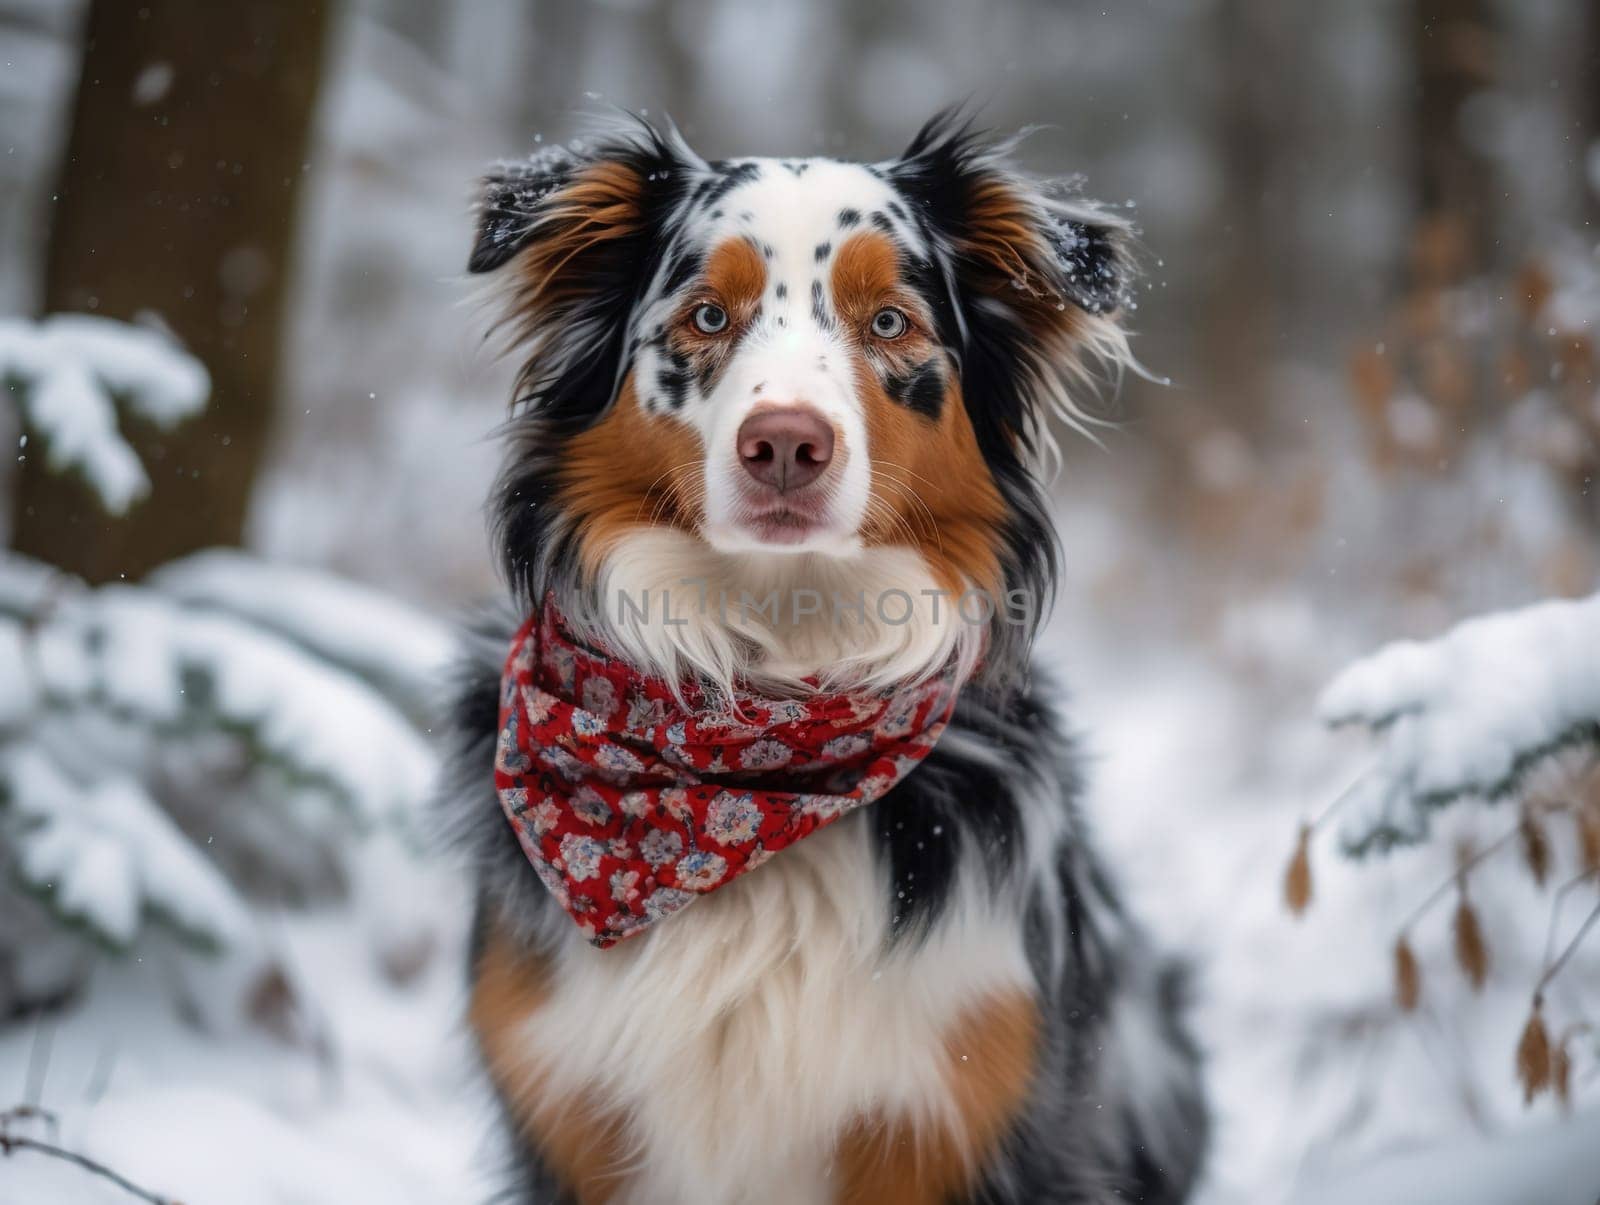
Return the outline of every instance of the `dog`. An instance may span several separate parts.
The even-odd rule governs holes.
[[[1096,367],[1132,364],[1123,326],[1133,269],[1126,223],[1065,183],[1032,178],[1011,164],[1013,150],[949,111],[928,122],[898,159],[866,165],[820,158],[702,160],[675,129],[632,120],[493,171],[485,181],[469,271],[484,275],[500,327],[523,359],[491,514],[516,617],[477,631],[458,691],[450,811],[477,876],[468,1020],[515,1149],[518,1200],[567,1202],[1181,1202],[1198,1174],[1208,1131],[1199,1060],[1184,1025],[1182,969],[1153,952],[1094,855],[1078,807],[1080,769],[1052,689],[1030,670],[1030,647],[1057,568],[1043,488],[1051,415],[1081,426],[1077,395]]]

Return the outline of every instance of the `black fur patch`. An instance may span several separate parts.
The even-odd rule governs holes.
[[[1064,275],[1066,296],[1086,312],[1099,315],[1117,311],[1126,304],[1128,284],[1118,241],[1108,229],[1070,220],[1043,233]]]
[[[892,399],[933,420],[937,420],[942,412],[945,389],[945,382],[937,360],[930,360],[914,368],[903,376],[890,374],[886,379],[886,390]]]
[[[874,823],[878,852],[888,871],[893,932],[904,939],[928,933],[946,909],[965,854],[996,877],[1009,874],[1020,851],[1021,809],[1004,773],[1005,763],[998,759],[986,763],[962,758],[937,745],[919,767],[875,804]],[[964,694],[951,725],[965,726],[970,716],[986,727],[993,726],[976,699]]]
[[[468,262],[468,271],[475,273],[487,272],[501,266],[527,245],[529,233],[543,203],[551,194],[566,186],[585,163],[578,155],[562,146],[549,146],[521,163],[506,165],[485,177],[476,240]]]
[[[701,272],[705,262],[705,255],[696,249],[680,248],[673,253],[673,257],[669,260],[664,277],[663,290],[666,295],[674,294],[685,286]]]
[[[811,314],[816,323],[825,329],[832,329],[833,323],[832,319],[827,311],[824,288],[821,280],[814,279],[811,284]]]
[[[696,198],[700,204],[714,206],[734,189],[757,178],[761,171],[759,163],[747,160],[732,164],[721,162],[712,163],[711,167],[716,174],[704,187],[704,195]]]
[[[658,383],[669,405],[675,410],[680,409],[686,400],[689,386],[693,377],[691,360],[687,357],[675,352],[669,355],[669,367],[662,369],[658,375]]]

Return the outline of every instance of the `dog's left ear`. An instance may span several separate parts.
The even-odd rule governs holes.
[[[955,109],[937,115],[922,128],[899,160],[887,169],[896,186],[917,203],[917,208],[951,256],[958,291],[967,309],[1005,307],[1038,335],[1070,333],[1077,315],[1112,317],[1126,304],[1132,277],[1127,223],[1077,196],[1076,182],[1038,181],[1025,176],[1005,162],[1005,146],[991,146]]]

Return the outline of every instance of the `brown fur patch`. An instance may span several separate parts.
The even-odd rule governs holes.
[[[934,1205],[965,1194],[1017,1117],[1031,1082],[1038,1041],[1038,1009],[1032,997],[1020,993],[993,999],[964,1015],[946,1037],[944,1055],[949,1102],[958,1121],[952,1126],[878,1117],[857,1122],[840,1142],[837,1166],[840,1205]]]
[[[541,221],[539,234],[519,259],[523,303],[533,310],[546,310],[583,291],[583,272],[566,270],[587,251],[601,243],[637,232],[642,218],[642,181],[636,171],[619,163],[603,161],[587,168],[557,194]]]
[[[919,298],[902,281],[896,248],[884,234],[869,230],[853,236],[839,248],[832,271],[833,300],[847,335],[854,343],[853,368],[864,406],[872,468],[872,505],[862,533],[868,545],[911,545],[919,550],[945,588],[958,592],[967,582],[997,595],[1001,584],[996,548],[1005,506],[979,448],[953,373],[945,364],[945,396],[937,420],[916,412],[888,395],[885,373],[904,373],[943,355],[929,328],[931,320]],[[903,310],[911,323],[906,333],[891,341],[875,340],[869,328],[874,313],[888,304]]]
[[[547,996],[549,968],[542,958],[519,946],[496,929],[478,957],[468,1016],[489,1073],[507,1106],[513,1123],[582,1205],[602,1205],[622,1187],[622,1168],[626,1167],[628,1151],[626,1118],[619,1114],[605,1112],[589,1100],[555,1097],[547,1090],[543,1070],[528,1057],[522,1035]]]
[[[726,308],[737,321],[750,319],[760,301],[766,285],[766,266],[759,251],[748,237],[728,238],[716,247],[706,261],[703,276],[703,290]]]
[[[897,249],[888,237],[876,231],[864,231],[853,236],[841,245],[834,260],[831,283],[834,307],[851,328],[863,328],[876,310],[886,304],[896,304],[914,314],[922,309],[920,300],[903,286],[900,276]]]
[[[957,248],[969,263],[978,267],[973,284],[979,291],[1017,308],[1036,340],[1058,344],[1078,334],[1084,317],[1079,307],[1063,296],[1051,284],[1054,273],[1045,269],[1054,256],[1038,231],[1038,217],[1018,193],[1002,179],[987,176],[974,185],[969,204],[966,235]]]
[[[687,424],[642,409],[631,372],[612,408],[601,420],[569,441],[562,454],[560,503],[578,521],[582,559],[588,572],[598,572],[605,556],[628,531],[647,525],[671,525],[690,532],[696,529],[702,511],[704,488],[703,456],[699,438]]]
[[[514,260],[511,309],[505,320],[521,339],[536,342],[539,331],[562,325],[592,295],[602,252],[610,242],[636,235],[642,227],[644,181],[637,171],[620,163],[605,161],[587,167],[548,200],[525,247]],[[545,355],[535,353],[521,369],[516,386],[518,397],[533,391],[548,366]]]
[[[691,371],[707,388],[713,383],[759,309],[766,282],[766,264],[751,239],[741,236],[724,240],[709,255],[696,286],[686,293],[670,334],[671,350],[688,359]],[[709,302],[719,305],[729,314],[726,328],[713,334],[702,333],[693,325],[693,315],[701,304]]]

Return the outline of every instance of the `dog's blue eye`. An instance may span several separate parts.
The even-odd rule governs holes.
[[[895,339],[905,333],[908,323],[906,316],[899,310],[892,307],[887,307],[877,312],[872,321],[872,330],[875,335],[884,339]]]
[[[729,320],[727,312],[720,306],[710,303],[704,303],[696,307],[693,313],[693,322],[697,330],[705,334],[718,334],[726,328]]]

